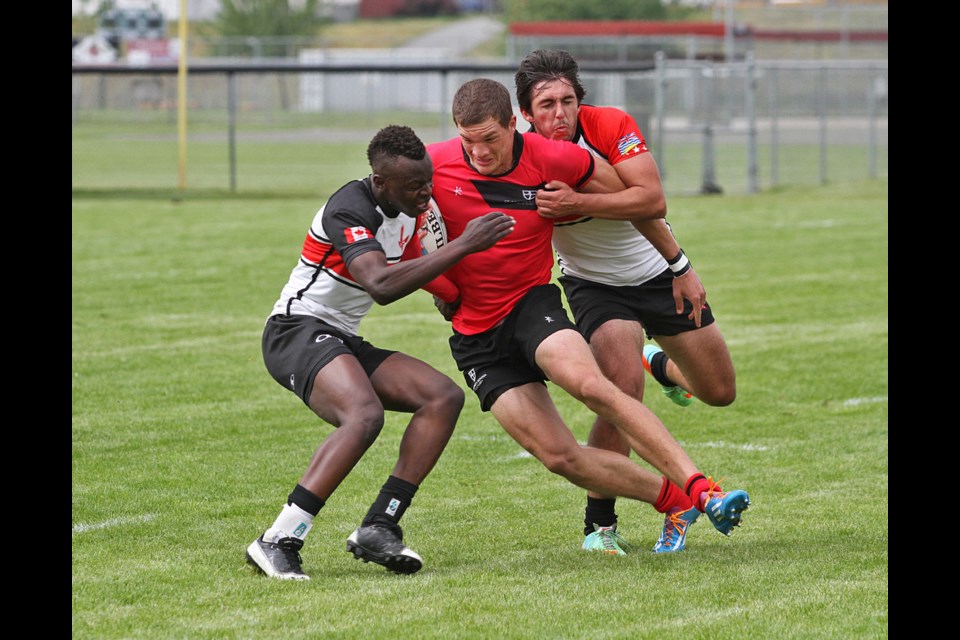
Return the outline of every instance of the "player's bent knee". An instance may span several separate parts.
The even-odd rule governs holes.
[[[444,412],[450,415],[454,418],[458,417],[465,404],[465,394],[462,388],[452,381],[448,381],[448,383],[443,385],[432,392],[432,397],[429,402]]]
[[[541,453],[537,457],[545,467],[550,472],[568,479],[577,477],[578,462],[578,451],[574,450],[565,450]]]
[[[449,406],[456,409],[457,413],[461,411],[465,403],[465,394],[462,388],[451,381],[444,390],[444,402]]]
[[[452,381],[447,381],[450,383],[437,386],[429,391],[429,396],[414,404],[415,410],[414,412],[434,428],[445,431],[447,437],[452,434],[465,403],[465,392]],[[440,435],[439,430],[436,435]]]
[[[720,397],[714,399],[714,403],[712,406],[724,407],[731,405],[735,401],[736,397],[736,390],[731,390]]]
[[[361,439],[365,446],[371,445],[378,437],[385,423],[384,413],[381,411],[376,412],[369,410],[360,410],[341,421],[341,428],[346,428],[355,434]]]
[[[736,398],[736,388],[732,385],[727,386],[715,387],[707,389],[703,394],[697,396],[700,401],[710,406],[717,407],[723,407],[728,406],[734,402]]]
[[[610,380],[600,375],[587,375],[578,381],[578,385],[574,391],[570,391],[576,398],[585,404],[592,410],[596,411],[596,409],[609,403],[611,399],[611,392],[620,392]]]

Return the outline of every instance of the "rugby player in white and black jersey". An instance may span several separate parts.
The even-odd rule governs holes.
[[[366,152],[373,172],[338,189],[315,215],[304,242],[301,255],[266,322],[262,337],[262,353],[267,370],[280,385],[296,394],[320,418],[336,427],[320,444],[273,524],[247,548],[247,561],[271,578],[305,580],[300,551],[320,509],[380,434],[386,410],[412,414],[401,441],[397,462],[362,522],[347,540],[347,550],[360,560],[376,562],[397,573],[414,573],[422,567],[422,558],[403,544],[400,520],[425,477],[430,473],[450,438],[465,400],[461,387],[430,365],[403,353],[376,347],[358,335],[359,323],[375,303],[385,305],[423,287],[449,304],[459,298],[457,287],[440,275],[464,256],[490,247],[513,230],[513,217],[494,211],[476,219],[458,238],[423,257],[416,232],[418,217],[431,206],[433,165],[422,142],[411,128],[392,124],[380,130],[371,141]]]
[[[678,405],[688,406],[693,396],[712,406],[728,406],[736,397],[735,374],[731,356],[706,299],[706,291],[665,220],[666,204],[658,167],[634,118],[619,108],[584,105],[585,90],[580,81],[578,63],[564,50],[535,50],[522,60],[515,75],[517,101],[532,130],[549,139],[571,141],[610,162],[627,188],[619,192],[602,194],[578,192],[559,181],[538,192],[536,203],[541,215],[555,217],[553,243],[561,273],[560,280],[576,323],[593,350],[602,371],[624,391],[640,400],[643,396],[645,369],[662,385],[664,394]],[[663,531],[653,550],[659,553],[683,550],[687,528],[699,515],[690,502],[679,504],[672,497],[684,494],[664,477],[654,508],[665,514]],[[620,553],[622,539],[616,531],[615,497],[589,491],[584,522],[584,549]],[[631,447],[613,425],[598,417],[589,434],[588,445],[627,454]],[[657,341],[644,345],[644,337]]]

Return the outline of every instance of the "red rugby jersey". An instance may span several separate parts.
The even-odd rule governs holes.
[[[444,274],[458,286],[462,303],[453,318],[453,329],[464,334],[475,334],[488,330],[508,314],[520,299],[533,287],[549,283],[552,276],[553,258],[552,245],[553,221],[538,216],[535,200],[536,191],[552,180],[561,180],[578,190],[593,177],[594,159],[590,152],[570,142],[549,140],[535,133],[514,134],[513,164],[507,172],[493,176],[480,175],[469,163],[459,137],[426,146],[434,165],[433,194],[445,222],[449,239],[459,237],[469,220],[492,211],[502,211],[517,219],[513,232],[488,249],[468,255]]]

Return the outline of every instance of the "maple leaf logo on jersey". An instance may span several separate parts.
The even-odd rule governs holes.
[[[618,140],[617,144],[619,152],[623,156],[635,155],[643,151],[647,151],[647,147],[645,141],[642,141],[635,132],[631,132]]]
[[[358,241],[366,239],[372,239],[373,237],[367,228],[360,226],[345,228],[344,231],[346,243],[351,244]]]

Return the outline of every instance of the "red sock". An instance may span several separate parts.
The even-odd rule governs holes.
[[[653,505],[656,510],[661,513],[666,513],[675,508],[682,510],[689,509],[693,504],[690,498],[676,485],[664,477],[663,484],[656,502]]]
[[[705,512],[704,502],[702,496],[705,492],[712,491],[721,491],[720,487],[701,473],[697,472],[690,476],[685,483],[685,491],[699,511]]]

